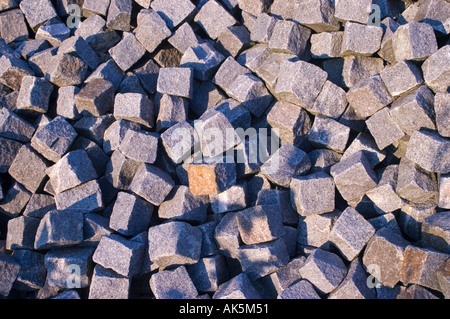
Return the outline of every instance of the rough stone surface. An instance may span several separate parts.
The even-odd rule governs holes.
[[[184,266],[180,266],[173,270],[167,270],[161,271],[154,275],[150,279],[150,286],[153,293],[157,299],[195,299],[198,295],[197,289],[188,272]]]
[[[218,2],[215,0],[211,0],[201,7],[194,20],[208,34],[210,38],[214,40],[218,38],[219,36],[227,27],[232,26],[237,22],[233,16]]]
[[[405,60],[415,60],[419,61],[424,60],[434,53],[438,50],[435,33],[431,25],[419,22],[411,22],[399,27],[392,36],[392,45],[395,57],[397,61]]]

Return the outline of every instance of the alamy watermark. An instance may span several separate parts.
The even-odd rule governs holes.
[[[369,14],[367,25],[380,27],[381,25],[381,10],[380,6],[376,4],[372,4],[368,9],[368,13],[370,13],[370,16]]]
[[[66,21],[66,23],[67,27],[72,28],[70,29],[77,28],[78,28],[81,21],[81,9],[79,5],[75,4],[71,4],[67,6],[67,11],[69,15],[69,16]]]
[[[70,289],[77,288],[81,288],[81,267],[77,264],[71,264],[69,265],[68,265],[66,271],[67,269],[68,276],[66,282],[66,287]]]

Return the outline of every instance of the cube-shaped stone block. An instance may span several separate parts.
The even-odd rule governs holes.
[[[335,17],[340,21],[353,21],[358,22],[364,24],[368,22],[369,15],[371,11],[372,0],[366,0],[355,2],[348,0],[335,0]]]
[[[131,277],[126,277],[119,274],[112,270],[103,267],[97,264],[94,269],[89,290],[89,299],[126,299],[129,297],[129,293],[131,284]]]
[[[214,213],[218,214],[227,212],[232,211],[237,211],[245,209],[247,205],[246,195],[247,186],[245,180],[244,182],[240,181],[235,185],[224,191],[216,195],[210,195],[209,199],[211,203],[211,208]]]
[[[440,135],[446,137],[450,137],[450,125],[447,120],[450,115],[450,93],[437,93],[435,96],[434,107],[436,119],[436,123],[437,129]]]
[[[36,232],[36,236],[34,246],[36,250],[48,249],[74,245],[83,241],[83,213],[79,211],[70,211],[54,210],[47,213],[41,220]]]
[[[252,282],[249,278],[247,274],[241,273],[222,284],[214,294],[212,299],[257,299],[262,298],[258,292]]]
[[[194,129],[190,123],[186,121],[182,121],[168,129],[163,133],[161,135],[161,140],[167,155],[171,158],[174,163],[179,164],[183,161],[187,159],[192,153],[194,145]]]
[[[431,25],[423,22],[410,22],[399,27],[392,36],[392,45],[397,62],[403,60],[403,59],[421,61],[427,58],[438,50],[435,33]]]
[[[170,1],[162,0],[156,0],[151,2],[151,7],[154,11],[158,12],[165,21],[167,25],[170,29],[174,29],[184,22],[192,18],[195,11],[195,7],[190,0],[180,0],[182,1],[174,0],[168,0]]]
[[[450,59],[450,45],[446,45],[434,53],[423,63],[422,68],[423,73],[426,85],[430,88],[436,93],[441,92],[446,92],[448,87],[450,84],[448,78],[449,69],[448,68],[448,63]]]
[[[85,87],[81,89],[79,93],[75,95],[75,102],[78,113],[82,115],[101,116],[105,115],[106,113],[110,111],[114,104],[114,88],[112,83],[106,80],[102,79],[94,79],[88,83]]]
[[[130,30],[132,7],[132,0],[111,0],[109,5],[107,18],[107,22],[106,26],[110,29],[128,32]]]
[[[394,143],[400,139],[405,135],[403,132],[392,118],[388,108],[384,108],[372,115],[366,122],[366,124],[377,145],[380,150],[382,150]]]
[[[137,40],[135,34],[127,32],[124,35],[121,41],[115,46],[109,50],[109,53],[116,63],[123,71],[127,71],[143,57],[146,51],[143,45]],[[115,0],[118,1],[123,1],[125,0]],[[127,0],[126,1],[131,1]]]
[[[384,60],[376,57],[371,57],[359,55],[351,55],[345,57],[342,69],[342,76],[346,87],[350,88],[354,86],[359,82],[369,77],[374,76],[380,73],[384,68]]]
[[[393,102],[393,98],[389,94],[380,77],[380,76],[369,77],[359,82],[347,92],[347,99],[355,111],[356,115],[361,119],[364,119],[372,115],[389,104]]]
[[[306,172],[310,169],[311,165],[309,158],[305,152],[289,143],[283,143],[281,147],[261,166],[261,173],[274,183],[284,187],[289,187],[292,179],[295,175],[300,175]]]
[[[112,213],[110,217],[109,227],[114,230],[125,236],[134,236],[147,230],[148,228],[153,211],[153,207],[151,204],[136,196],[125,192],[119,192],[113,207]]]
[[[348,261],[352,261],[359,254],[366,244],[375,233],[375,230],[371,224],[367,221],[364,218],[361,214],[351,207],[344,210],[334,224],[328,238],[339,250]],[[347,225],[353,225],[350,227]]]
[[[229,278],[228,269],[227,265],[226,260],[224,256],[218,255],[213,256],[200,259],[198,263],[191,265],[187,265],[187,270],[194,284],[198,291],[205,292],[215,292],[222,283],[226,282]]]
[[[425,218],[422,223],[421,233],[422,237],[423,246],[432,248],[448,254],[450,250],[450,234],[448,226],[448,218],[450,214],[447,210],[447,212],[442,212]]]
[[[4,296],[8,296],[9,295],[14,283],[15,282],[20,271],[20,265],[16,258],[10,255],[5,254],[1,253],[0,256],[0,266],[2,270],[0,274],[0,294]]]
[[[153,293],[156,299],[194,299],[198,297],[198,293],[197,289],[188,272],[184,266],[180,266],[173,270],[166,270],[160,271],[151,276],[150,281],[150,286]]]
[[[23,186],[17,182],[14,182],[12,186],[7,190],[3,196],[2,202],[0,202],[0,212],[9,217],[13,218],[18,217],[23,210],[27,204],[31,197],[31,193]]]
[[[36,218],[23,216],[19,216],[19,217],[8,220],[8,226],[6,237],[6,249],[11,250],[23,249],[32,250],[34,249],[34,243],[36,232],[40,222],[40,220]]]
[[[335,185],[332,177],[322,172],[318,172],[310,175],[302,176],[297,176],[293,178],[290,184],[291,202],[294,209],[302,216],[307,216],[315,214],[319,214],[332,212],[335,208]]]
[[[62,117],[57,117],[50,122],[39,127],[31,140],[31,146],[43,156],[47,159],[53,162],[57,162],[66,154],[78,135],[75,129]]]
[[[142,131],[136,131],[129,129],[126,133],[119,147],[120,152],[127,157],[138,162],[142,162],[152,164],[156,161],[158,145],[159,135]]]
[[[207,42],[203,42],[205,43],[201,43],[197,46],[189,48],[185,51],[181,59],[180,64],[181,67],[192,68],[194,72],[194,77],[202,81],[210,80],[213,76],[225,58],[223,54],[216,50],[213,45]]]
[[[159,268],[163,269],[169,266],[176,265],[194,264],[198,262],[201,252],[202,234],[200,230],[185,222],[173,221],[150,227],[148,231],[148,243],[150,260],[156,264]]]
[[[319,294],[326,294],[334,290],[340,284],[347,274],[347,268],[344,263],[336,254],[317,248],[309,255],[304,264],[299,271],[303,279],[306,279],[314,285]]]
[[[367,244],[362,260],[365,267],[379,270],[378,274],[374,277],[383,285],[392,288],[401,280],[404,257],[405,248],[410,244],[401,235],[387,228],[382,228],[376,232]]]
[[[395,97],[415,89],[424,82],[422,75],[421,70],[411,62],[406,60],[402,60],[396,64],[386,68],[380,72],[380,76],[387,89],[392,96]]]
[[[206,32],[210,38],[214,40],[218,38],[219,36],[227,27],[235,25],[237,22],[233,16],[218,2],[215,0],[211,0],[204,4],[201,8],[196,16],[195,15],[194,21],[202,27]]]
[[[49,78],[50,82],[60,87],[78,85],[82,84],[84,80],[88,77],[89,73],[89,67],[83,60],[78,57],[66,53],[62,53],[55,55],[55,57],[46,63],[51,63],[45,73],[45,77]]]
[[[91,212],[96,212],[102,210],[104,205],[103,204],[102,192],[97,180],[92,180],[88,182],[66,191],[56,195],[55,198],[56,205],[59,210],[75,210],[82,211],[86,213]]]
[[[193,82],[194,70],[191,68],[161,68],[158,78],[157,85],[157,90],[159,93],[178,96],[180,97],[191,98],[193,97]]]
[[[262,13],[257,16],[256,20],[250,31],[250,37],[251,41],[262,43],[268,43],[272,35],[277,19],[274,17],[266,13]]]
[[[50,0],[40,0],[36,1],[30,0],[20,1],[20,8],[25,15],[28,23],[33,30],[36,31],[38,27],[44,23],[48,20],[57,16],[57,14]]]
[[[18,98],[16,106],[18,111],[24,111],[22,112],[30,111],[40,113],[45,113],[48,111],[50,96],[53,90],[53,85],[45,80],[32,76],[24,76],[22,79],[21,89],[20,89]]]
[[[240,52],[246,49],[250,46],[250,32],[246,27],[242,25],[243,26],[232,26],[225,29],[219,36],[215,45],[218,51],[222,52],[224,55],[236,57]]]
[[[311,35],[311,51],[312,57],[322,59],[337,58],[341,56],[342,40],[343,42],[344,32],[324,32],[320,33]]]
[[[123,276],[131,277],[140,273],[143,258],[145,250],[145,244],[137,241],[129,240],[115,234],[110,234],[112,235],[103,236],[92,257],[93,261],[97,264],[101,265],[102,267],[110,269]]]
[[[185,51],[189,48],[198,46],[202,42],[203,42],[201,38],[195,33],[191,25],[187,22],[182,24],[168,40],[171,45],[179,51],[184,54]]]
[[[329,248],[328,236],[335,222],[339,216],[340,212],[336,210],[330,213],[316,214],[307,216],[299,219],[298,228],[298,232],[297,243],[304,247],[308,246],[317,247]]]
[[[354,55],[356,54],[366,56],[371,56],[375,53],[380,49],[383,33],[383,29],[379,26],[371,25],[367,25],[351,22],[345,22],[345,29],[343,38],[342,43],[341,53],[343,56],[348,55]]]
[[[152,101],[144,95],[137,93],[126,93],[122,94],[120,93],[115,96],[114,105],[114,117],[118,120],[122,120],[124,119],[133,122],[141,124],[151,129],[154,125],[154,105]]]
[[[33,125],[29,123],[16,114],[6,108],[2,108],[0,111],[0,136],[10,139],[25,143],[30,141],[36,129]]]
[[[275,209],[276,207],[269,205],[263,205],[261,206],[257,206],[243,210],[237,213],[238,228],[239,230],[240,236],[246,245],[252,245],[271,241],[283,236],[285,232],[282,223],[281,213]]]
[[[2,34],[2,38],[4,39],[6,43],[18,42],[27,40],[28,36],[29,36],[27,27],[23,13],[20,12],[20,10],[12,10],[4,12],[0,16],[0,34]]]
[[[292,21],[282,20],[278,20],[273,28],[272,35],[269,41],[269,48],[273,50],[292,54],[294,55],[301,56],[304,52],[311,33],[311,30],[299,24]]]
[[[371,166],[363,152],[364,151],[359,151],[344,160],[332,166],[330,172],[334,179],[335,184],[338,190],[345,200],[349,201],[361,198],[368,191],[377,185],[377,178]]]
[[[197,196],[192,194],[187,186],[183,185],[176,185],[169,194],[164,202],[160,206],[158,212],[158,216],[163,219],[169,219],[190,222],[202,222],[206,221],[207,211],[209,204],[209,198],[206,196]]]
[[[340,153],[344,152],[345,148],[346,148],[350,133],[350,128],[330,118],[321,115],[317,115],[311,128],[311,130],[308,135],[308,140],[315,145],[317,145],[320,147],[325,147]]]
[[[235,258],[237,257],[238,249],[242,243],[238,226],[238,216],[236,212],[230,212],[225,214],[215,228],[214,237],[219,249],[219,253],[225,256]]]
[[[144,47],[150,53],[156,50],[156,49],[161,43],[164,40],[172,35],[172,33],[161,16],[157,12],[150,10],[142,10],[138,15],[138,26],[135,30],[136,38]]]

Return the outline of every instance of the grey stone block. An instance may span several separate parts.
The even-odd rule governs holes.
[[[58,89],[57,110],[56,109],[57,115],[61,116],[67,119],[77,119],[79,116],[75,101],[75,96],[79,93],[80,89],[75,86],[65,86],[67,87],[62,87]]]
[[[66,154],[78,135],[75,129],[62,117],[56,117],[55,119],[46,124],[40,126],[31,140],[31,146],[43,156],[47,159],[53,162],[57,162]]]
[[[254,72],[265,62],[272,53],[272,49],[271,51],[266,44],[257,44],[250,48],[246,50],[239,55],[236,60],[238,63]],[[241,73],[243,74],[247,72]]]
[[[35,75],[35,73],[28,63],[17,57],[4,55],[0,57],[0,83],[16,91],[20,89],[23,77],[26,76],[31,76]]]
[[[253,281],[262,277],[269,275],[289,263],[289,256],[285,242],[281,239],[277,239],[272,241],[258,244],[241,246],[238,250],[238,259],[241,264],[244,273],[247,274],[248,278]]]
[[[78,288],[85,288],[89,286],[90,282],[90,277],[93,267],[92,260],[93,248],[65,248],[61,249],[52,250],[45,255],[45,265],[47,272],[47,285],[55,287],[74,288],[74,286]],[[73,269],[79,269],[78,276],[75,281],[73,277]]]
[[[4,0],[6,1],[2,1],[0,5],[0,11],[3,11],[15,8],[17,8],[19,4],[19,1],[15,0]]]
[[[171,45],[179,51],[184,54],[185,51],[189,48],[198,46],[203,41],[195,32],[192,26],[187,22],[182,24],[168,40]]]
[[[151,52],[155,51],[157,47],[161,44],[161,42],[172,35],[172,33],[161,16],[157,12],[150,10],[141,10],[138,16],[138,25],[136,29],[135,28],[136,39],[144,46],[147,51]]]
[[[31,291],[40,289],[44,287],[46,279],[46,270],[44,264],[44,254],[30,250],[15,250],[12,255],[19,264],[20,265],[20,269],[13,287],[14,288],[19,291]]]
[[[110,1],[106,0],[99,1],[91,0],[84,0],[82,6],[82,13],[84,17],[88,18],[93,15],[100,15],[106,17],[110,3]]]
[[[197,289],[192,280],[188,272],[184,266],[180,266],[173,270],[166,270],[160,271],[152,275],[150,279],[150,286],[153,293],[156,299],[194,299],[198,297],[198,293]]]
[[[154,125],[155,120],[154,109],[154,105],[152,101],[143,94],[135,93],[126,93],[122,94],[120,93],[115,96],[114,105],[114,117],[118,120],[126,120],[137,123],[141,124],[151,129]]]
[[[58,46],[65,40],[69,38],[71,34],[71,30],[63,23],[59,19],[53,18],[46,22],[41,26],[40,26],[36,32],[35,38],[39,40],[46,40],[53,46]]]
[[[58,194],[89,181],[97,178],[97,174],[91,160],[85,150],[76,150],[68,153],[63,157],[54,165],[47,170],[53,190]]]
[[[163,202],[174,186],[175,184],[173,180],[168,173],[165,172],[155,166],[148,164],[144,164],[137,170],[135,175],[130,185],[130,190],[135,194],[140,196],[152,204],[158,206]]]
[[[365,25],[357,23],[351,22],[345,22],[345,29],[342,44],[341,54],[345,56],[346,55],[353,55],[355,54],[367,56],[371,56],[375,53],[380,49],[383,34],[383,30],[381,27],[372,25]]]
[[[100,61],[97,54],[83,37],[79,36],[74,36],[67,39],[61,43],[57,52],[71,54],[76,56],[83,60],[87,64],[91,70],[96,70],[100,63]]]
[[[280,68],[282,63],[287,60],[292,59],[296,59],[295,55],[286,53],[278,52],[272,52],[263,60],[261,62],[256,68],[253,68],[253,70],[265,83],[269,91],[273,92],[277,82],[278,78],[280,75]]]
[[[87,78],[89,70],[88,65],[84,61],[77,57],[66,53],[62,53],[57,55],[51,60],[51,64],[48,68],[48,76],[46,73],[45,77],[50,79],[50,82],[60,87],[67,86],[77,86],[83,83],[83,81]]]
[[[227,212],[232,211],[237,211],[245,209],[247,205],[246,196],[246,191],[247,187],[246,182],[239,181],[237,184],[222,192],[216,195],[210,195],[209,199],[211,203],[211,208],[214,213],[218,214]]]
[[[117,93],[125,94],[128,93],[136,93],[145,95],[147,94],[140,83],[139,79],[135,74],[131,72],[127,72],[126,76],[120,84]]]
[[[281,64],[280,69],[280,74],[274,92],[275,96],[280,100],[284,100],[306,108],[311,108],[322,89],[328,77],[327,73],[320,68],[310,63],[301,60],[297,61],[286,61]]]
[[[213,45],[208,42],[204,42],[195,47],[187,48],[182,57],[180,62],[180,66],[187,68],[192,68],[194,72],[194,77],[202,81],[210,80],[213,76],[225,58],[220,52],[215,49]]]
[[[109,6],[107,18],[107,22],[106,26],[111,29],[116,30],[128,32],[130,30],[132,7],[132,0],[111,0]]]
[[[24,13],[28,23],[33,30],[36,31],[40,25],[41,25],[52,18],[58,16],[50,0],[40,0],[36,1],[30,0],[26,0],[20,2],[19,6],[23,13]]]
[[[258,193],[256,204],[257,206],[262,205],[273,205],[277,207],[281,213],[282,219],[283,224],[292,225],[296,225],[299,219],[297,213],[292,207],[290,199],[290,194],[288,190],[266,189],[261,189]]]
[[[101,79],[94,79],[88,83],[85,87],[81,89],[79,93],[75,95],[75,101],[77,112],[81,115],[101,116],[105,115],[109,111],[110,111],[114,104],[114,88],[111,82]]]
[[[123,139],[120,144],[119,149],[123,155],[127,157],[138,162],[142,162],[152,164],[155,162],[157,154],[159,135],[142,131],[137,131],[130,129],[126,133]]]
[[[247,274],[241,273],[219,286],[218,290],[213,294],[213,299],[260,299],[261,297],[251,280],[249,278]]]
[[[106,178],[112,186],[118,189],[127,191],[137,171],[141,167],[141,163],[131,159],[126,158],[119,150],[115,150],[111,156],[110,162],[108,164],[106,168],[105,174]]]
[[[102,267],[110,269],[123,276],[127,277],[131,277],[140,273],[143,258],[145,251],[145,244],[137,241],[128,240],[118,235],[112,234],[111,235],[103,236],[92,257],[93,261],[97,264],[101,265]]]
[[[193,264],[197,263],[200,258],[202,239],[202,233],[198,228],[194,227],[187,223],[176,221],[172,221],[158,225],[150,227],[148,233],[149,252],[150,260],[156,264],[159,268],[163,269],[169,266]]]
[[[267,123],[273,128],[278,129],[278,135],[283,143],[289,143],[294,145],[298,145],[305,139],[311,128],[312,123],[308,114],[305,110],[291,103],[283,101],[277,101],[267,115]]]
[[[116,31],[111,29],[107,29],[105,20],[100,16],[95,14],[81,22],[78,28],[75,32],[75,36],[79,36],[83,37],[86,41],[96,52],[101,53],[105,53],[112,47],[118,43],[121,39],[120,35]],[[109,0],[107,5],[109,6]]]
[[[2,37],[8,44],[14,42],[18,42],[27,40],[28,36],[29,36],[27,27],[23,13],[19,10],[11,10],[0,14],[0,33]]]
[[[218,255],[206,257],[199,260],[199,262],[195,264],[186,266],[187,271],[195,286],[198,291],[203,292],[215,292],[222,283],[226,282],[229,278],[228,269],[226,261],[224,256]]]
[[[237,214],[237,221],[239,232],[243,242],[247,245],[257,244],[271,241],[281,237],[284,235],[284,229],[282,223],[281,213],[276,210],[276,206],[268,205],[260,205],[239,211]]]
[[[350,88],[356,85],[360,81],[378,74],[384,69],[384,63],[383,59],[358,55],[352,55],[344,57],[344,62],[342,70],[343,80],[346,86]]]
[[[138,123],[125,120],[116,120],[106,129],[104,134],[103,149],[104,152],[109,155],[112,154],[115,150],[119,148],[120,144],[124,137],[127,131],[131,129],[134,130],[139,130],[140,126]]]
[[[349,261],[351,261],[358,256],[361,251],[370,239],[375,234],[375,230],[369,222],[365,220],[363,216],[353,208],[349,207],[344,210],[334,224],[332,229],[328,237],[328,240],[337,247],[344,257]],[[352,225],[350,228],[347,226]]]
[[[191,98],[193,97],[193,82],[194,70],[191,68],[161,68],[159,74],[157,84],[157,90],[159,93],[178,96],[180,97]]]
[[[86,79],[85,83],[88,83],[96,79],[100,79],[108,81],[113,85],[114,89],[117,89],[124,78],[125,74],[118,66],[113,59],[109,59],[109,60],[103,63]]]
[[[398,22],[390,17],[386,17],[385,19],[381,21],[381,25],[380,25],[383,29],[384,33],[382,38],[380,50],[378,51],[378,55],[385,60],[391,64],[395,64],[397,62],[395,56],[394,51],[392,45],[392,36],[400,25]]]
[[[312,283],[319,294],[326,294],[338,287],[347,274],[348,270],[343,262],[336,254],[317,248],[307,258],[304,265],[299,270],[302,277]]]
[[[320,33],[311,35],[311,51],[312,57],[322,59],[337,58],[341,56],[342,40],[343,42],[344,32],[324,32]]]
[[[6,238],[6,249],[11,250],[23,249],[32,250],[34,249],[34,243],[36,232],[40,222],[40,220],[36,218],[31,217],[19,216],[19,217],[11,219],[8,222]]]
[[[215,230],[220,220],[214,220],[212,221],[208,221],[196,227],[200,230],[202,234],[201,257],[206,257],[213,256],[218,254],[218,244],[215,239]]]
[[[131,277],[126,277],[118,274],[112,270],[103,267],[99,265],[95,265],[89,289],[89,299],[127,299],[129,295],[131,283]]]
[[[294,1],[294,5],[293,20],[309,28],[310,28],[318,33],[332,31],[339,31],[340,24],[334,15],[335,11],[335,4],[331,1],[327,0],[313,1],[310,0],[306,1]]]
[[[31,197],[24,211],[23,212],[23,216],[37,218],[41,219],[46,213],[52,210],[56,209],[55,202],[53,196],[42,194],[38,194],[34,193]]]
[[[364,24],[368,22],[369,15],[371,11],[372,0],[366,0],[355,2],[348,0],[335,0],[335,11],[334,16],[340,21],[353,21],[358,22]]]
[[[433,174],[422,169],[412,161],[405,157],[400,160],[396,191],[398,195],[407,200],[416,203],[436,202],[438,195],[438,189],[436,177]]]
[[[0,136],[21,142],[28,142],[32,137],[35,131],[34,126],[29,123],[16,114],[5,108],[1,108],[0,111]]]
[[[400,26],[395,32],[392,37],[392,45],[395,57],[398,62],[404,59],[420,61],[424,60],[438,50],[435,33],[432,26],[426,23],[418,22],[410,22]]]
[[[328,238],[330,232],[334,224],[339,216],[341,212],[336,210],[330,213],[318,214],[311,215],[304,217],[300,217],[298,225],[298,232],[297,243],[304,247],[310,246],[315,247],[320,247],[328,249],[330,248]]]
[[[361,198],[368,191],[377,185],[377,179],[375,173],[363,152],[364,151],[359,151],[344,160],[332,166],[330,172],[334,179],[335,184],[338,190],[345,200],[349,201]]]
[[[448,73],[449,73],[448,64],[450,52],[450,45],[446,45],[441,48],[430,56],[422,65],[422,69],[426,85],[430,88],[436,93],[441,92],[446,92],[448,87],[450,84],[447,77]]]
[[[216,73],[212,81],[226,92],[229,92],[232,85],[238,77],[245,74],[249,72],[249,70],[241,65],[232,57],[228,57],[222,64]]]
[[[236,78],[236,79],[231,86],[228,93],[229,95],[237,100],[253,114],[257,117],[262,115],[269,105],[273,99],[271,95],[268,91],[263,82],[257,77],[251,74],[247,73]]]
[[[450,292],[449,279],[450,279],[448,275],[449,264],[448,260],[446,261],[438,271],[436,275],[438,279],[440,290],[447,299],[448,297]]]
[[[295,175],[300,175],[306,172],[310,169],[311,165],[309,158],[305,152],[289,143],[283,143],[281,147],[261,166],[261,173],[267,177],[271,182],[284,187],[289,187],[292,179]]]
[[[370,265],[376,265],[379,267],[380,271],[377,277],[378,281],[384,286],[393,288],[401,279],[401,271],[403,266],[404,252],[409,243],[402,236],[391,230],[383,227],[382,229],[378,230],[368,243],[364,253],[362,261],[366,269]],[[386,256],[382,258],[381,256]]]
[[[216,227],[214,237],[218,245],[219,253],[225,256],[229,257],[236,258],[238,253],[238,249],[242,243],[238,226],[238,216],[236,212],[230,212],[225,214]]]
[[[423,85],[416,90],[406,95],[399,98],[393,102],[389,110],[392,118],[405,134],[412,135],[417,130],[424,128],[428,128],[434,130],[436,129],[435,122],[435,115],[433,111],[433,106],[434,98],[432,93],[427,86]]]
[[[251,41],[268,44],[273,32],[277,19],[274,17],[266,13],[262,13],[257,16],[256,20],[251,30],[250,37]]]
[[[1,137],[0,138],[0,173],[7,173],[10,166],[14,160],[15,157],[19,151],[22,146],[22,143],[9,139]]]
[[[450,94],[446,93],[439,93],[435,94],[434,107],[436,119],[436,123],[437,129],[440,135],[446,137],[450,137],[450,126],[447,120],[450,115]]]
[[[389,104],[393,102],[393,98],[389,94],[379,75],[373,76],[360,81],[347,92],[347,99],[357,115],[359,119],[364,119],[372,115]]]
[[[396,193],[397,182],[398,174],[398,165],[389,165],[384,168],[377,171],[377,178],[379,181],[377,186],[371,190],[370,190],[365,194],[375,203],[375,210],[379,211],[380,214],[389,213],[401,208],[404,204],[404,202]]]
[[[155,108],[159,111],[156,120],[156,131],[161,132],[171,127],[188,119],[189,105],[189,100],[186,98],[173,95],[163,94],[158,93],[155,98]]]
[[[350,128],[330,118],[321,115],[317,115],[311,128],[311,130],[308,135],[308,140],[315,145],[328,148],[339,153],[343,153],[347,145],[350,133]]]
[[[414,162],[427,171],[445,174],[450,172],[450,163],[449,159],[450,149],[450,142],[445,138],[441,136],[435,131],[430,131],[422,129],[413,133],[409,141],[406,153],[406,157]]]
[[[262,279],[262,281],[268,282],[272,289],[274,289],[278,294],[296,282],[301,278],[299,270],[303,265],[306,259],[305,256],[300,256],[294,258],[286,265],[282,267],[277,271]]]
[[[183,185],[176,185],[169,194],[164,202],[160,206],[158,212],[158,216],[163,219],[167,219],[178,220],[188,222],[199,222],[201,223],[206,221],[207,214],[207,210],[209,206],[209,198],[206,196],[197,196],[192,194],[187,186]]]
[[[152,1],[151,6],[152,9],[160,14],[166,22],[166,23],[170,30],[175,28],[184,22],[191,19],[195,11],[195,7],[190,0],[184,0],[180,1],[172,0],[168,1],[160,0]]]
[[[56,296],[51,298],[52,299],[61,299],[68,300],[75,299],[73,300],[81,299],[81,298],[77,290],[73,289],[69,289],[61,293]]]
[[[129,69],[139,61],[144,55],[146,51],[143,45],[139,42],[134,34],[127,31],[120,42],[109,50],[109,53],[116,63],[123,71],[127,71]]]
[[[190,123],[186,121],[182,121],[174,125],[161,134],[161,140],[167,155],[171,158],[174,163],[178,164],[187,159],[191,155],[194,145],[194,129]]]
[[[283,290],[278,294],[277,299],[321,299],[314,288],[312,284],[307,280],[302,279],[294,283],[290,286]]]
[[[24,187],[20,183],[14,182],[13,184],[4,195],[4,197],[0,205],[0,212],[9,217],[13,218],[18,217],[25,207],[30,199],[31,193]]]
[[[72,211],[54,210],[47,213],[41,220],[36,232],[34,247],[37,250],[42,250],[75,245],[81,243],[83,240],[83,213],[80,211]]]
[[[215,45],[218,51],[222,53],[226,56],[231,56],[235,57],[242,51],[250,47],[251,40],[250,39],[250,32],[243,24],[238,26],[231,26],[225,29],[219,36]]]
[[[356,138],[353,141],[347,148],[343,154],[342,159],[346,159],[358,151],[362,151],[366,157],[372,167],[374,167],[385,159],[387,154],[387,150],[380,150],[377,146],[374,139],[371,135],[366,132],[363,132],[358,134]]]
[[[216,40],[223,31],[228,27],[235,25],[237,22],[233,16],[218,2],[214,0],[212,0],[203,5],[193,20],[202,27],[211,39]]]
[[[83,236],[83,245],[97,247],[100,241],[103,236],[109,235],[114,231],[109,228],[109,219],[96,213],[84,213]]]
[[[406,60],[402,60],[396,64],[386,68],[380,72],[380,76],[382,80],[390,94],[394,97],[399,96],[409,91],[413,90],[423,83],[423,78],[420,69],[411,62]]]
[[[315,172],[322,171],[329,175],[331,166],[332,166],[340,161],[342,157],[342,155],[338,153],[328,149],[316,149],[307,154],[310,159],[311,163],[311,172]]]
[[[303,54],[306,49],[307,43],[311,33],[311,30],[299,24],[292,21],[282,20],[278,20],[275,25],[273,29],[272,35],[269,41],[269,48],[273,50],[293,54],[299,56]]]
[[[55,200],[58,210],[74,210],[83,211],[84,213],[100,211],[103,207],[103,203],[102,192],[97,180],[92,180],[88,182],[66,191],[56,195]]]
[[[400,292],[396,297],[396,299],[439,299],[437,295],[433,293],[429,290],[419,285],[413,284],[407,288],[403,287],[402,286]]]
[[[99,117],[88,116],[84,116],[79,120],[73,124],[74,129],[75,128],[79,135],[83,136],[93,141],[99,145],[103,145],[104,138],[104,132],[110,125],[114,120],[113,116],[111,114],[107,114]]]
[[[399,234],[401,234],[401,231],[398,223],[397,222],[395,215],[392,213],[386,213],[386,214],[376,217],[368,219],[368,221],[375,229],[377,231],[382,228],[386,228],[390,229]]]
[[[403,132],[392,118],[388,108],[384,108],[372,115],[366,122],[366,124],[377,145],[380,150],[383,150],[390,145],[394,143],[400,139],[405,135]]]
[[[1,280],[0,281],[0,294],[7,297],[10,293],[14,283],[15,282],[20,271],[20,265],[15,257],[1,253],[0,256],[0,266],[2,269],[0,276]]]
[[[29,191],[33,193],[37,191],[42,185],[45,179],[46,175],[45,170],[50,166],[47,161],[43,158],[37,153],[27,144],[21,147],[10,167],[8,173],[17,181],[25,186]]]
[[[246,12],[255,16],[257,16],[261,14],[262,13],[268,12],[273,0],[237,0],[238,5],[240,9]]]
[[[364,269],[360,259],[356,259],[351,262],[348,272],[346,276],[339,286],[329,295],[329,299],[376,299],[376,291],[374,287],[370,288],[367,284],[368,280],[368,276]]]
[[[448,226],[448,221],[449,211],[443,212],[427,217],[423,219],[421,231],[422,245],[425,247],[429,247],[440,251],[448,254],[450,250],[450,234]]]
[[[432,203],[417,204],[410,202],[402,207],[398,217],[398,223],[401,230],[410,238],[417,241],[421,239],[421,231],[423,220],[428,217],[436,214],[436,205]]]
[[[335,209],[335,185],[332,177],[322,172],[318,172],[310,175],[293,177],[290,186],[291,199],[292,207],[302,216],[306,216],[314,214],[319,214],[331,212]]]
[[[450,186],[450,174],[444,174],[440,176],[439,183],[439,199],[438,206],[441,208],[446,209],[450,209],[450,195],[448,191],[448,190]]]

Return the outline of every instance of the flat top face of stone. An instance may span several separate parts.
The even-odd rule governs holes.
[[[151,8],[160,14],[166,22],[169,28],[172,29],[176,27],[193,13],[195,9],[195,7],[190,0],[156,0],[151,2]]]
[[[202,27],[208,34],[212,39],[217,39],[222,32],[228,27],[233,25],[237,22],[233,16],[218,2],[215,0],[210,0],[203,6],[195,17],[194,21]]]
[[[160,68],[157,85],[157,91],[161,93],[183,97],[188,98],[193,98],[193,79],[194,73],[193,69],[189,68],[179,68],[173,67],[171,68]],[[181,87],[180,84],[184,84]]]

